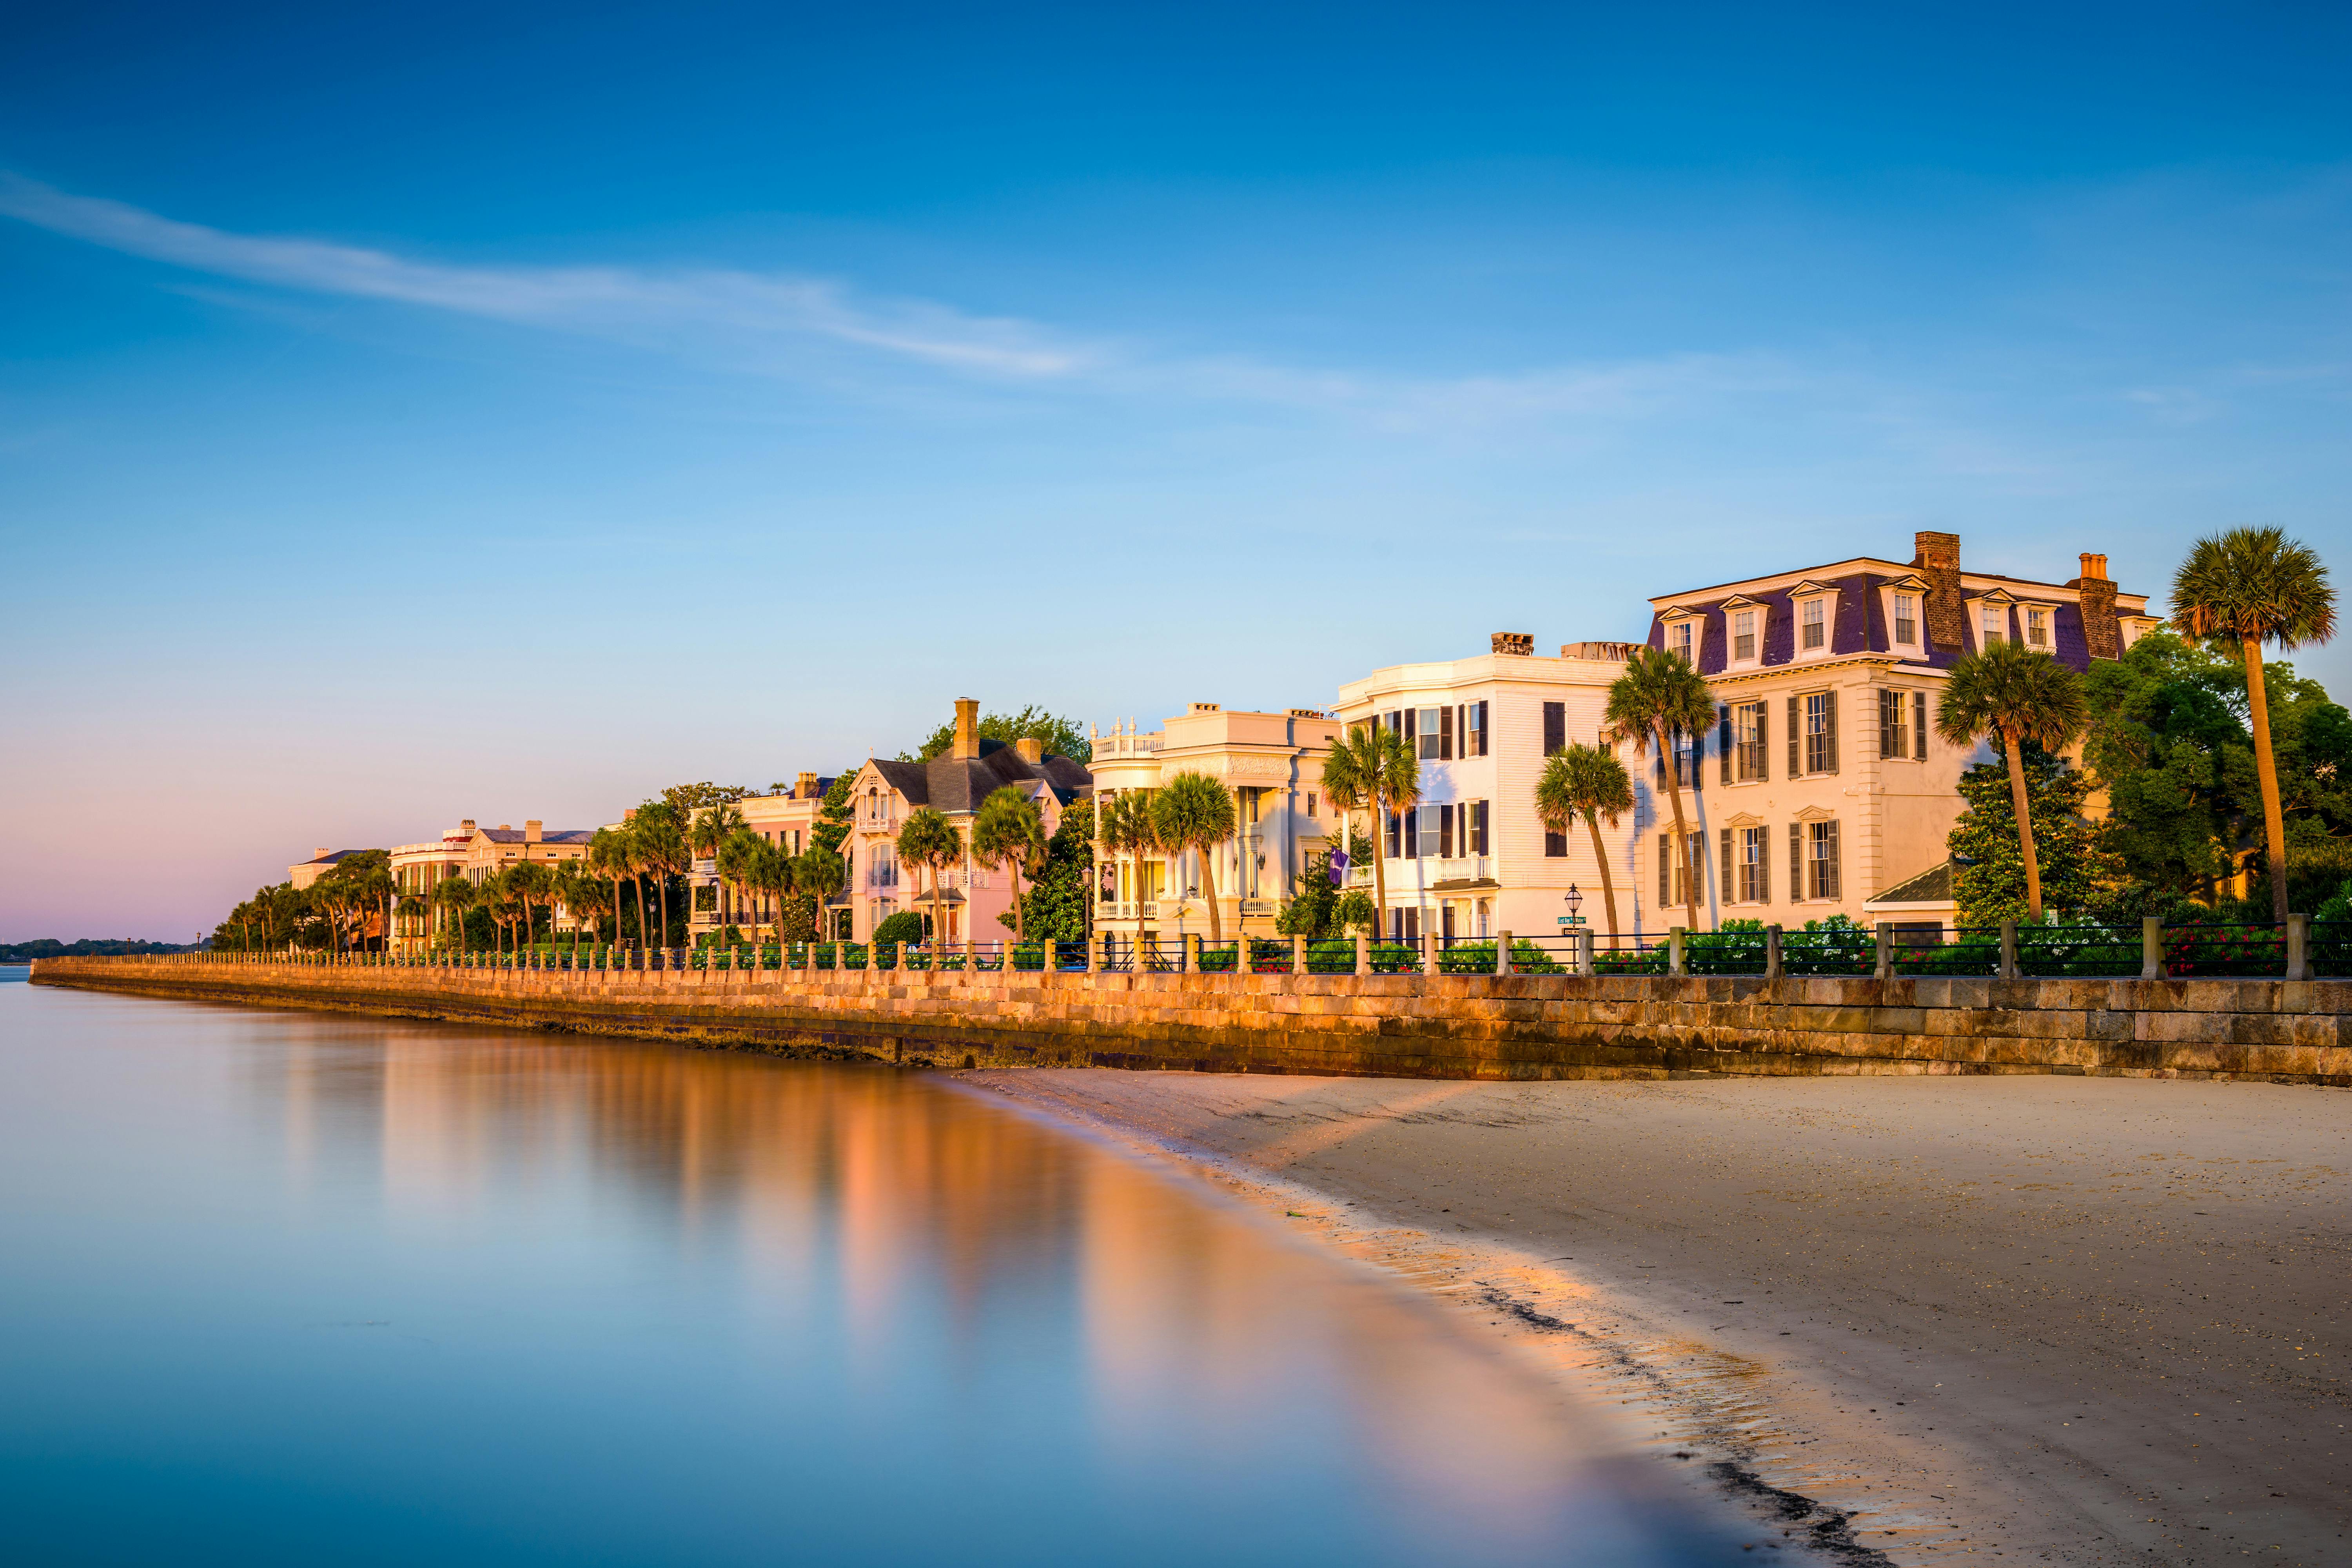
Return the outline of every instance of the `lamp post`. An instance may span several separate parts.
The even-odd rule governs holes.
[[[1562,900],[1570,911],[1557,921],[1561,927],[1572,929],[1584,923],[1579,912],[1583,898],[1578,887],[1573,882]]]

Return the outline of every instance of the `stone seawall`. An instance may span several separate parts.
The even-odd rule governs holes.
[[[2352,981],[1642,977],[958,973],[531,972],[257,962],[196,957],[42,959],[31,974],[35,983],[266,1005],[292,1005],[933,1065],[1045,1065],[1462,1079],[1654,1078],[1689,1073],[1801,1074],[2046,1072],[2147,1076],[2250,1077],[2352,1086]]]

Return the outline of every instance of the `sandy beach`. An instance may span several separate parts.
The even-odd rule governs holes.
[[[1310,1237],[1399,1274],[1633,1425],[1664,1463],[1691,1466],[1801,1540],[1850,1562],[2045,1561],[2075,1563],[2352,1562],[2352,1413],[2342,1363],[2352,1351],[2352,1091],[2271,1085],[2033,1077],[1501,1084],[1036,1070],[955,1074],[961,1080],[1176,1160]]]

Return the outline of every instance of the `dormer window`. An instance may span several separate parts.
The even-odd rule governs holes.
[[[2005,607],[2000,605],[1988,603],[1980,606],[1980,647],[1988,647],[1996,643],[2005,640]]]
[[[1732,618],[1732,658],[1737,662],[1751,662],[1757,657],[1759,616],[1757,611],[1750,609],[1735,612]]]
[[[2050,647],[2049,612],[2042,607],[2028,607],[2025,612],[2025,642],[2031,647],[2045,651]]]
[[[1826,646],[1827,637],[1826,616],[1826,600],[1813,597],[1801,603],[1800,613],[1800,627],[1801,647],[1808,652],[1820,650]]]
[[[1695,663],[1695,622],[1685,620],[1676,623],[1668,629],[1669,647],[1685,659]]]
[[[1897,593],[1894,597],[1894,641],[1898,647],[1917,647],[1917,613],[1918,600],[1916,595]]]

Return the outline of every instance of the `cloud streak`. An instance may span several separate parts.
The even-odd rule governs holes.
[[[721,269],[644,270],[607,267],[466,267],[413,259],[383,250],[310,238],[244,235],[176,220],[109,199],[73,195],[13,174],[0,173],[0,214],[90,244],[207,274],[324,295],[381,300],[552,331],[674,347],[717,342],[732,357],[791,340],[820,340],[917,365],[1015,384],[1229,403],[1342,419],[1390,432],[1447,433],[1529,422],[1599,424],[1653,416],[1714,396],[1787,393],[1798,381],[1785,366],[1750,356],[1696,354],[1462,377],[1414,377],[1283,365],[1244,356],[1161,357],[1015,319],[975,315],[929,300],[872,300],[835,279]]]

